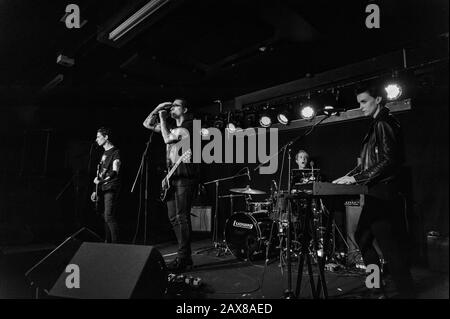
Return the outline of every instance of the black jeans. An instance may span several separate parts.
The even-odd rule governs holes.
[[[167,199],[168,216],[177,239],[178,245],[178,258],[186,260],[191,260],[191,233],[192,231],[190,214],[192,202],[197,190],[197,184],[195,181],[187,179],[178,179],[171,182],[171,189]]]
[[[402,298],[414,298],[414,288],[409,266],[407,255],[408,250],[405,247],[406,236],[405,223],[403,212],[401,199],[383,200],[375,198],[370,196],[366,196],[360,219],[355,234],[355,238],[360,249],[365,265],[374,264],[380,266],[380,260],[377,252],[373,244],[373,239],[375,238],[388,265],[389,271],[399,293]]]
[[[104,201],[104,212],[105,232],[105,236],[106,242],[113,243],[118,243],[118,236],[119,228],[117,220],[117,206],[119,191],[117,190],[108,190],[103,193]]]

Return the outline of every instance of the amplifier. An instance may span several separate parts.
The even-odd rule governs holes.
[[[203,232],[211,232],[212,226],[212,206],[192,206],[191,211],[191,219],[192,231]]]

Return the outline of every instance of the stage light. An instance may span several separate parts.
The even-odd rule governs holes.
[[[282,112],[277,115],[277,119],[280,124],[287,125],[289,123],[289,119],[287,114]]]
[[[247,113],[244,115],[243,122],[243,126],[244,128],[255,127],[256,125],[256,121],[257,115],[254,113]]]
[[[315,116],[316,112],[314,108],[312,106],[308,105],[305,105],[300,111],[300,116],[304,119],[311,119]]]
[[[387,97],[388,100],[390,101],[397,100],[402,94],[402,90],[400,85],[396,83],[391,83],[387,85],[386,85],[385,89]]]
[[[227,113],[220,113],[215,115],[213,120],[212,122],[212,126],[220,130],[224,129],[229,122],[229,114]]]
[[[325,106],[322,111],[322,113],[328,116],[332,115],[336,115],[346,111],[344,108],[336,108],[333,106]]]
[[[208,136],[210,132],[209,133],[209,129],[205,128],[202,128],[201,131],[201,136]]]
[[[269,116],[265,114],[261,116],[259,122],[262,127],[266,128],[271,126],[272,125],[272,121],[270,117],[271,116]]]
[[[227,124],[226,129],[231,133],[235,132],[237,128],[236,127],[234,123],[231,122]]]

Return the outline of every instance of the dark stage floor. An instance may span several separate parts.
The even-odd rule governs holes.
[[[202,249],[210,246],[210,240],[200,240],[193,243],[195,269],[185,275],[200,278],[202,283],[199,288],[186,285],[170,285],[169,298],[242,299],[278,299],[282,297],[287,285],[287,276],[286,267],[280,267],[278,258],[272,259],[265,268],[264,260],[250,262],[237,259],[229,253],[223,256],[216,256],[216,250],[206,251]],[[0,262],[0,299],[8,299],[15,298],[24,299],[33,298],[33,293],[25,279],[24,273],[55,247],[50,245],[32,245],[23,247],[1,247]],[[325,275],[328,288],[329,297],[335,299],[354,299],[369,298],[364,284],[365,278],[365,272],[354,270],[345,270],[336,272],[326,271]],[[413,275],[420,299],[449,299],[448,274],[432,272],[426,269],[418,268],[413,268]],[[155,245],[167,262],[175,257],[176,248],[174,243]],[[310,285],[305,267],[300,298],[311,298]],[[294,290],[297,277],[297,261],[292,266],[292,285]],[[387,296],[394,295],[390,281],[388,280]]]

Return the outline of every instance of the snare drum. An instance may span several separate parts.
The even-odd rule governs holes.
[[[273,252],[278,245],[278,226],[276,221],[271,219],[266,213],[257,213],[237,212],[230,217],[226,222],[224,235],[226,244],[228,248],[236,258],[251,259],[258,254],[265,253],[268,243],[270,246],[270,252]]]

